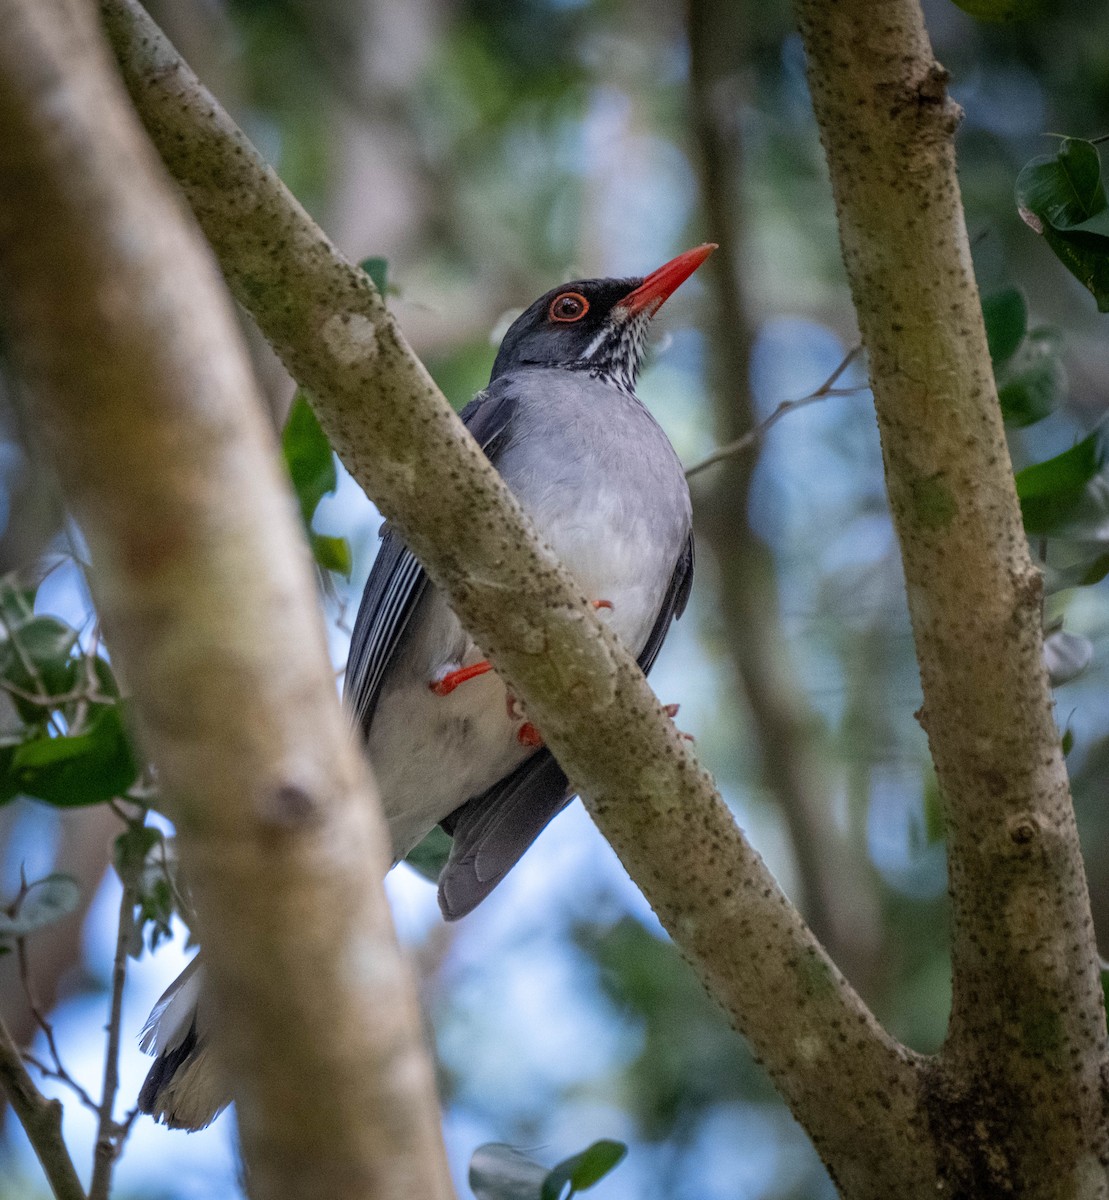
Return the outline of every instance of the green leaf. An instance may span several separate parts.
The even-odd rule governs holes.
[[[137,944],[130,953],[133,958],[141,957],[143,932],[149,927],[149,946],[151,951],[155,950],[160,942],[172,936],[172,918],[175,912],[173,891],[164,875],[156,880],[141,894],[136,926]]]
[[[1043,419],[1056,409],[1066,393],[1067,378],[1059,353],[1059,337],[1053,330],[1041,328],[1030,332],[1015,356],[1004,365],[998,374],[998,393],[1004,421],[1012,427],[1021,428]]]
[[[93,661],[93,671],[96,682],[96,689],[101,696],[119,699],[121,694],[119,686],[110,663],[98,654]]]
[[[384,297],[387,289],[387,260],[380,257],[371,257],[361,260],[360,267],[370,278],[377,292]]]
[[[1040,156],[1030,161],[1019,173],[1015,187],[1018,209],[1025,222],[1044,237],[1050,247],[1063,264],[1094,295],[1100,311],[1109,311],[1109,206],[1100,174],[1100,163],[1096,147],[1087,140],[1065,138],[1055,156]]]
[[[995,367],[1009,359],[1018,349],[1025,336],[1028,316],[1026,301],[1019,288],[1009,287],[985,296],[982,301],[983,312],[990,355]]]
[[[501,1143],[487,1143],[477,1148],[472,1156],[469,1169],[469,1184],[477,1200],[540,1200],[541,1190],[548,1175],[548,1170],[509,1145]]]
[[[1091,559],[1082,559],[1065,567],[1043,566],[1046,593],[1051,594],[1072,588],[1096,585],[1109,574],[1109,552],[1101,552]]]
[[[12,766],[16,754],[26,741],[26,737],[7,737],[0,739],[0,805],[8,803],[20,794],[20,789],[14,777]]]
[[[543,1183],[540,1200],[564,1200],[568,1200],[579,1192],[587,1190],[608,1174],[623,1160],[627,1153],[627,1147],[622,1143],[610,1140],[599,1140],[580,1153],[565,1160],[552,1169]]]
[[[285,459],[299,503],[305,528],[310,531],[312,519],[321,499],[337,488],[337,474],[331,447],[304,393],[301,389],[294,398],[282,436],[282,445]]]
[[[1100,179],[1100,161],[1096,147],[1091,142],[1065,137],[1055,155],[1035,157],[1019,172],[1015,186],[1018,206],[1059,231],[1072,230],[1105,209],[1109,203]]]
[[[449,857],[453,843],[452,838],[437,825],[425,837],[406,857],[404,862],[433,883],[438,881],[439,876]]]
[[[924,831],[927,844],[932,845],[943,841],[946,836],[946,824],[943,812],[942,798],[935,772],[928,768],[924,781],[923,798]]]
[[[5,625],[16,625],[33,616],[36,590],[19,586],[16,576],[10,575],[0,578],[0,615]]]
[[[1096,238],[1080,233],[1062,233],[1047,226],[1044,230],[1045,240],[1060,261],[1094,297],[1099,311],[1109,313],[1109,239]]]
[[[41,703],[13,693],[9,694],[21,718],[30,725],[44,720],[44,710],[52,707],[51,698],[72,692],[76,677],[76,665],[70,656],[78,636],[77,631],[58,619],[48,616],[33,616],[10,624],[8,638],[0,647],[0,676],[22,692],[38,695],[41,689],[45,692]]]
[[[59,807],[70,807],[101,803],[124,793],[140,772],[123,722],[120,704],[96,706],[86,730],[75,735],[37,737],[25,742],[16,749],[0,787],[0,793],[13,788],[17,792]]]
[[[1077,509],[1085,494],[1087,486],[1100,470],[1104,459],[1100,432],[1096,430],[1070,449],[1053,458],[1027,468],[1017,473],[1016,484],[1026,531],[1031,534],[1051,534]]]
[[[1075,739],[1073,729],[1068,726],[1064,732],[1061,739],[1061,746],[1062,754],[1066,757],[1073,748]]]
[[[1044,0],[954,0],[955,5],[977,20],[995,23],[1024,20],[1036,16],[1044,6]]]
[[[55,873],[31,884],[21,901],[14,916],[0,910],[0,937],[21,937],[56,922],[75,910],[80,902],[80,890],[76,881],[67,875]]]
[[[114,840],[114,864],[121,877],[134,877],[144,869],[149,852],[162,841],[163,835],[159,830],[151,826],[136,824],[132,824]]]
[[[323,568],[337,572],[349,580],[352,572],[352,556],[349,542],[346,538],[312,533],[310,537],[312,552],[317,563]]]
[[[513,1147],[502,1143],[488,1143],[477,1148],[470,1162],[469,1182],[477,1200],[566,1200],[590,1188],[612,1171],[627,1154],[627,1147],[621,1142],[601,1140],[548,1170]]]

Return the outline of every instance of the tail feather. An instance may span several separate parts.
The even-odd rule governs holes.
[[[202,1003],[203,972],[196,957],[160,998],[143,1028],[140,1041],[141,1049],[156,1056],[140,1092],[138,1102],[139,1109],[170,1127],[197,1130],[209,1125],[230,1101],[230,1095],[209,1046]]]

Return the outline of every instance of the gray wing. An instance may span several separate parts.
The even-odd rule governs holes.
[[[383,679],[406,629],[429,585],[429,580],[419,563],[392,528],[387,523],[382,532],[382,544],[367,581],[353,630],[344,683],[344,698],[364,733],[368,733],[380,695]],[[492,459],[510,424],[516,401],[512,393],[494,388],[478,396],[462,410],[461,419],[487,455]]]
[[[693,535],[690,531],[663,599],[659,614],[645,645],[637,660],[644,674],[649,674],[665,639],[672,621],[679,619],[685,611],[693,583],[695,553]]]
[[[508,776],[452,813],[441,825],[454,838],[451,855],[439,878],[439,904],[446,920],[456,920],[473,910],[499,883],[548,824],[573,798],[567,778],[549,750],[538,750]],[[637,661],[645,674],[651,670],[672,621],[683,615],[693,581],[694,547],[691,533],[675,568],[656,622]]]

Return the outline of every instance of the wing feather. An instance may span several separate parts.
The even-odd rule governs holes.
[[[429,585],[426,573],[395,531],[387,523],[382,529],[382,543],[366,584],[353,630],[344,685],[344,697],[364,733],[368,733],[380,697],[383,680],[414,614]],[[491,461],[509,428],[516,401],[510,390],[493,386],[489,392],[480,394],[461,412],[461,418]]]

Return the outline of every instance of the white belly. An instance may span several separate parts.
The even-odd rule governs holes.
[[[437,695],[427,686],[447,670],[475,662],[483,657],[438,593],[430,593],[417,613],[404,669],[392,671],[382,691],[367,740],[367,749],[392,837],[395,859],[401,859],[440,821],[468,799],[486,791],[535,751],[516,739],[522,718],[510,716],[507,690],[494,671],[467,681],[446,696]]]

